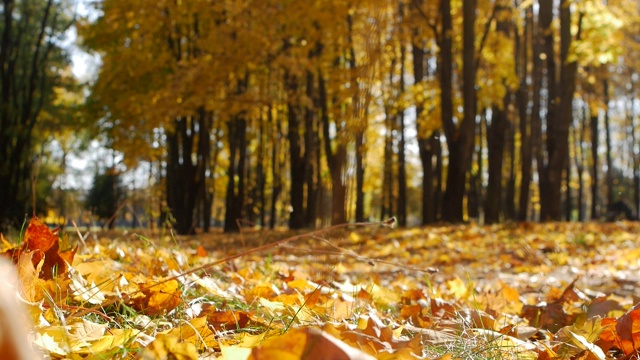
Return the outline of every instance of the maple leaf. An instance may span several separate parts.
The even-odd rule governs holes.
[[[171,278],[171,280],[148,284],[140,289],[144,296],[134,298],[134,307],[148,315],[156,315],[168,313],[182,303],[180,284],[177,280]]]
[[[38,267],[39,263],[44,260],[38,274],[39,277],[46,280],[52,279],[54,276],[66,273],[67,269],[67,264],[71,263],[78,248],[62,252],[59,251],[59,244],[60,240],[58,235],[49,229],[47,225],[34,216],[30,221],[24,236],[24,242],[20,250],[13,254],[15,263],[22,252],[33,252],[32,260],[34,267]]]
[[[640,348],[640,302],[623,315],[616,319],[612,318],[606,318],[602,320],[602,326],[604,330],[595,344],[602,348],[606,352],[613,348],[621,351],[626,355],[635,354]]]

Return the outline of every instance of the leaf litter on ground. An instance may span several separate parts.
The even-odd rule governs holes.
[[[601,359],[634,358],[640,349],[640,307],[635,289],[640,281],[639,223],[569,223],[445,226],[409,229],[390,229],[386,223],[339,226],[311,232],[293,232],[248,230],[236,235],[204,234],[191,237],[173,237],[112,234],[88,241],[81,234],[82,246],[33,218],[18,246],[1,239],[0,253],[16,263],[19,296],[35,326],[33,332],[34,342],[49,358],[192,359],[465,359]]]

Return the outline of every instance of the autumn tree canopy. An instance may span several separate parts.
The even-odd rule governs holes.
[[[221,221],[226,231],[237,231],[243,222],[273,227],[281,223],[296,228],[398,215],[401,223],[459,222],[474,218],[494,222],[510,219],[572,220],[601,217],[612,198],[602,198],[607,193],[630,201],[636,209],[640,199],[637,166],[635,133],[638,114],[636,65],[638,8],[633,2],[564,1],[556,2],[486,0],[425,2],[403,0],[396,2],[373,0],[292,2],[288,1],[138,1],[108,0],[95,4],[99,19],[80,27],[84,44],[102,56],[102,67],[91,93],[90,112],[131,166],[146,161],[159,169],[153,182],[162,186],[166,205],[160,212],[173,215],[177,231],[188,234],[198,228],[208,230],[212,220]],[[603,171],[598,125],[618,140],[605,142],[607,150],[622,154]]]

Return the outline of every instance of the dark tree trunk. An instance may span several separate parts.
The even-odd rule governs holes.
[[[390,107],[385,107],[385,133],[384,137],[385,145],[384,149],[383,182],[381,212],[381,222],[392,216],[394,212],[393,208],[394,198],[393,190],[394,186],[393,169],[393,117],[389,108]]]
[[[506,184],[505,215],[505,219],[509,220],[513,220],[517,219],[516,200],[516,162],[515,158],[516,154],[515,124],[510,123],[508,127],[507,142],[508,140],[507,149],[507,153],[509,156],[509,176]]]
[[[365,142],[364,131],[357,130],[355,136],[356,165],[356,203],[355,214],[356,222],[365,222],[364,207],[364,184],[365,168],[364,164],[365,148]]]
[[[207,172],[213,172],[211,157],[211,142],[209,138],[212,126],[212,114],[202,107],[197,110],[198,124],[198,144],[196,157],[197,159],[197,175],[196,182],[199,194],[196,201],[200,203],[202,224],[202,230],[205,234],[209,231],[210,225],[213,198],[208,191],[207,180]]]
[[[485,171],[484,168],[483,155],[485,134],[487,123],[487,111],[482,111],[481,115],[479,115],[479,121],[475,129],[476,133],[474,136],[474,148],[472,158],[476,163],[475,169],[469,172],[467,190],[467,215],[469,219],[476,219],[480,222],[480,214],[483,209],[483,195],[484,187],[482,183],[482,175]],[[497,201],[501,202],[501,198]]]
[[[242,211],[244,203],[245,168],[246,154],[246,136],[247,122],[245,113],[241,112],[236,117],[229,120],[228,124],[229,152],[228,181],[226,193],[226,199],[224,229],[224,233],[234,232],[238,232],[240,229],[238,222],[242,219]]]
[[[418,146],[422,168],[422,225],[426,225],[435,222],[438,216],[438,195],[437,190],[439,186],[434,185],[436,181],[440,184],[439,172],[437,170],[437,164],[434,166],[434,158],[439,157],[438,152],[440,143],[438,130],[426,135],[422,129],[419,120],[416,124],[416,130],[418,134]],[[416,84],[424,80],[426,75],[426,59],[425,52],[421,45],[414,41],[411,45],[413,60],[413,76]],[[406,202],[406,164],[404,156],[404,120],[402,125],[400,153],[401,159],[400,169],[404,178],[399,187],[404,189],[403,200],[398,199],[398,204],[401,201]],[[451,64],[441,64],[439,68],[442,82],[443,71],[449,71],[447,78],[449,79],[448,98],[450,101],[451,91]],[[451,53],[451,40],[449,36],[448,39],[442,39],[441,47],[449,46],[449,56]],[[421,115],[424,110],[422,104],[416,104],[416,118],[420,119]],[[451,109],[452,103],[443,104],[443,112]],[[414,30],[414,35],[418,35],[418,30]],[[391,139],[387,146],[392,147]],[[449,18],[448,23],[451,27],[451,19]],[[447,90],[443,87],[443,92]],[[442,101],[446,101],[443,96]],[[404,211],[406,211],[406,204]]]
[[[358,80],[364,75],[369,75],[362,72],[367,67],[362,64],[357,64],[356,59],[355,48],[353,40],[353,15],[347,15],[348,30],[349,52],[349,68],[351,72],[350,85],[353,92],[351,104],[352,118],[355,122],[355,153],[356,167],[355,171],[356,179],[356,186],[355,190],[356,198],[355,214],[356,222],[365,222],[364,206],[365,207],[364,196],[365,159],[366,154],[365,137],[365,132],[367,128],[367,108],[369,95],[366,87],[368,83]],[[401,78],[401,88],[403,81]]]
[[[398,151],[398,195],[396,208],[397,208],[398,225],[404,228],[407,224],[407,183],[406,164],[405,149],[406,145],[405,132],[404,111],[398,116],[398,130],[399,134]]]
[[[554,45],[554,36],[551,27],[553,19],[553,1],[540,1],[539,19],[542,55],[546,61],[547,98],[546,107],[546,119],[547,131],[546,152],[543,148],[542,155],[538,160],[537,166],[539,174],[539,179],[541,210],[541,220],[560,220],[560,199],[561,195],[560,188],[561,174],[558,174],[565,168],[555,169],[551,174],[549,162],[555,151],[556,139],[559,135],[557,133],[558,121],[555,117],[556,111],[556,99],[558,98],[556,82],[556,65]],[[554,178],[550,179],[553,174]]]
[[[403,227],[407,224],[406,203],[406,192],[407,188],[406,169],[405,148],[406,144],[405,137],[405,127],[404,123],[405,117],[404,109],[400,109],[396,117],[397,122],[396,127],[398,139],[398,166],[398,174],[397,176],[398,190],[396,202],[396,213],[399,226]],[[405,90],[405,68],[406,52],[405,43],[400,43],[400,69],[399,84],[398,88],[400,97],[404,96]],[[402,1],[398,1],[399,22],[402,23],[405,15]],[[401,36],[404,37],[404,29],[400,27]]]
[[[288,123],[288,129],[287,134],[289,142],[290,177],[291,181],[290,198],[292,210],[290,214],[289,225],[290,229],[299,229],[304,227],[305,223],[304,191],[305,156],[302,152],[301,133],[302,132],[300,119],[301,115],[300,107],[297,100],[298,83],[298,79],[287,71],[285,74],[285,83],[287,87],[288,95],[287,105]]]
[[[591,138],[591,161],[592,165],[591,174],[592,181],[591,186],[591,196],[592,200],[591,205],[591,219],[595,220],[600,218],[599,209],[598,197],[599,181],[599,163],[598,158],[599,134],[598,115],[591,113],[590,116]]]
[[[603,82],[603,99],[605,107],[604,120],[605,141],[606,151],[606,165],[607,163],[606,181],[607,207],[609,207],[615,202],[614,195],[615,191],[614,186],[614,173],[612,155],[612,142],[611,137],[609,101],[610,100],[609,93],[609,82],[605,79]]]
[[[547,76],[548,88],[547,139],[546,144],[547,164],[539,164],[539,168],[543,169],[540,179],[541,189],[541,220],[562,220],[562,191],[563,175],[566,171],[568,157],[569,129],[572,121],[573,109],[572,101],[575,90],[575,80],[577,65],[575,61],[568,61],[569,50],[572,41],[571,28],[571,9],[566,0],[561,0],[559,12],[560,16],[560,82],[555,79],[556,67],[552,32],[546,32],[544,49],[547,59]],[[541,26],[541,31],[547,31],[551,23],[553,11],[551,2],[542,1],[540,6]],[[577,39],[580,37],[580,25],[578,25]],[[555,103],[558,98],[560,103]]]
[[[533,32],[533,12],[532,7],[526,8],[526,19],[523,37],[516,36],[516,70],[519,80],[519,87],[516,93],[516,102],[518,110],[520,135],[521,139],[520,153],[521,159],[521,178],[517,220],[525,222],[528,218],[528,211],[530,199],[530,190],[532,175],[532,161],[533,161],[531,121],[527,114],[528,102],[527,78],[528,74],[528,48],[529,44],[535,47],[536,41],[530,41],[530,37]],[[537,68],[533,72],[539,68],[539,59],[533,59],[533,66]],[[534,58],[538,52],[534,48],[533,53]]]
[[[445,130],[449,152],[449,162],[446,185],[443,201],[442,217],[445,222],[458,223],[464,220],[463,204],[466,187],[466,178],[471,162],[473,146],[475,124],[476,102],[475,79],[475,34],[476,0],[463,1],[463,91],[464,117],[457,128],[453,121],[453,117],[444,118],[445,110],[443,105],[443,125]],[[443,54],[443,64],[447,59],[447,54]],[[442,4],[448,4],[450,0],[444,0]],[[443,18],[443,32],[447,33],[445,29]],[[449,64],[453,58],[448,58]]]
[[[507,133],[510,127],[508,116],[508,112],[511,104],[512,91],[508,90],[503,98],[501,106],[493,106],[491,123],[487,130],[488,164],[488,181],[485,208],[485,221],[490,224],[499,222],[501,219],[503,199],[507,202],[513,204],[513,191],[511,186],[507,187],[508,193],[505,199],[503,196],[503,166],[505,150],[505,145],[507,141]],[[496,32],[508,39],[511,35],[511,26],[508,20],[504,20],[502,13],[507,13],[508,9],[502,5],[496,4],[496,16],[499,20],[496,26]],[[515,155],[510,147],[510,160]],[[513,160],[510,167],[510,172],[513,173]],[[511,175],[508,184],[515,181]],[[513,144],[513,140],[510,138],[508,143]],[[510,209],[513,206],[506,206]]]
[[[571,169],[571,159],[570,154],[571,153],[567,152],[567,159],[564,179],[565,189],[565,200],[564,198],[565,213],[564,217],[565,221],[572,221],[573,203],[573,199],[571,185],[570,187],[572,174]]]
[[[634,150],[638,145],[635,131],[637,124],[635,119],[636,119],[638,113],[635,107],[636,102],[630,102],[627,115],[630,127],[631,139],[630,138],[631,143],[630,147],[633,170],[633,206],[637,216],[640,217],[640,162],[639,155]],[[630,90],[632,95],[635,92],[633,84]]]
[[[578,221],[584,222],[586,220],[586,216],[584,198],[585,193],[584,188],[584,169],[585,157],[583,147],[584,142],[585,144],[585,132],[587,116],[586,109],[583,109],[580,126],[580,128],[574,130],[575,138],[574,142],[575,146],[575,162],[578,180],[577,206],[578,210]]]
[[[487,131],[488,159],[488,178],[487,193],[485,207],[485,222],[491,224],[500,222],[503,187],[503,168],[504,148],[508,123],[506,108],[493,107],[491,124]]]
[[[277,221],[277,204],[280,193],[282,190],[282,183],[280,177],[281,172],[280,161],[279,148],[281,132],[280,123],[279,121],[274,121],[273,116],[273,112],[271,108],[269,108],[268,117],[268,121],[271,126],[273,132],[272,135],[271,164],[271,171],[273,184],[270,205],[269,228],[273,230]]]
[[[196,164],[193,160],[194,147],[197,137],[201,136],[196,129],[196,121],[201,122],[197,117],[180,117],[175,119],[173,129],[167,133],[167,150],[168,154],[166,183],[167,191],[167,204],[175,221],[175,229],[178,234],[193,234],[195,229],[194,218],[194,211],[196,204],[196,196],[201,190],[198,184],[198,169],[200,159],[196,157]],[[208,142],[208,133],[205,137]]]
[[[336,132],[336,139],[332,140],[330,133],[331,119],[329,115],[329,102],[323,74],[319,71],[318,76],[318,87],[319,99],[321,110],[321,122],[322,124],[326,158],[331,178],[332,191],[331,224],[336,224],[346,223],[346,186],[345,182],[346,158],[347,153],[345,144],[342,139],[344,129],[338,128]]]
[[[305,110],[305,170],[306,192],[306,206],[305,227],[316,228],[317,212],[320,180],[319,176],[318,161],[318,143],[319,139],[318,135],[317,122],[313,106],[308,106]],[[314,87],[315,81],[313,72],[307,70],[307,79],[306,86],[308,99],[314,99],[314,104],[318,104],[314,92]]]
[[[266,187],[266,177],[265,164],[267,164],[267,159],[266,150],[268,142],[266,134],[266,121],[262,115],[259,119],[258,147],[256,173],[256,190],[257,194],[256,198],[258,210],[258,222],[261,228],[266,228],[265,220],[266,218],[266,197],[265,193]]]

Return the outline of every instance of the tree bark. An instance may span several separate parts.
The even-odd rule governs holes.
[[[195,200],[200,188],[197,183],[197,174],[198,163],[193,163],[194,144],[196,140],[196,117],[177,117],[174,122],[174,128],[167,132],[167,150],[168,154],[167,163],[166,188],[167,194],[167,204],[175,222],[175,229],[178,234],[192,234],[195,230],[194,218]]]
[[[591,219],[596,220],[600,218],[599,209],[598,193],[599,185],[599,163],[598,159],[599,133],[598,134],[599,129],[598,118],[597,114],[590,113],[591,140],[591,164],[592,162],[591,175],[592,180],[591,187]]]
[[[510,107],[512,94],[508,89],[500,106],[493,106],[491,123],[487,130],[488,164],[488,179],[487,192],[485,206],[485,222],[490,224],[499,222],[503,211],[502,207],[503,201],[503,167],[505,148],[509,126],[508,112]],[[501,37],[510,38],[511,34],[510,24],[502,15],[503,12],[508,13],[508,9],[504,5],[496,4],[496,16],[499,20],[496,25],[496,30]],[[513,202],[513,194],[507,194],[505,201]],[[512,160],[514,153],[510,151]],[[513,172],[513,167],[510,167],[510,171]],[[508,142],[512,143],[511,138]]]
[[[246,136],[247,122],[244,111],[240,113],[228,121],[229,139],[229,164],[227,172],[228,176],[228,180],[226,194],[226,199],[224,229],[224,233],[236,232],[240,232],[238,221],[242,219],[242,212],[244,204],[244,183],[246,152]]]
[[[607,207],[609,207],[615,202],[614,195],[615,191],[614,186],[614,173],[612,155],[612,147],[609,104],[610,99],[609,94],[609,82],[605,79],[603,82],[603,99],[605,108],[604,117],[605,144],[606,148],[606,162],[607,166],[606,179],[606,185]]]
[[[282,182],[280,176],[281,173],[279,149],[279,140],[281,132],[280,122],[273,119],[273,109],[269,108],[268,117],[268,121],[271,125],[272,131],[273,131],[272,136],[273,141],[271,151],[271,172],[273,181],[270,204],[269,227],[272,231],[274,229],[277,222],[277,205],[279,196],[282,190]]]
[[[541,2],[540,10],[541,22],[541,31],[546,31],[544,38],[544,51],[547,62],[547,81],[548,85],[547,114],[547,120],[546,163],[537,164],[542,171],[540,177],[541,195],[541,219],[547,221],[551,220],[558,221],[562,219],[562,190],[563,174],[565,173],[568,159],[569,128],[572,121],[573,109],[572,102],[575,89],[575,80],[577,65],[576,61],[568,62],[568,54],[572,40],[571,29],[571,9],[566,0],[561,0],[559,12],[560,16],[560,81],[556,81],[556,65],[554,51],[553,35],[551,31],[547,31],[551,24],[553,11],[551,2]],[[580,23],[578,29],[577,38],[580,38]],[[559,98],[559,104],[555,100]]]
[[[539,174],[539,179],[541,210],[541,220],[560,220],[560,186],[561,176],[557,173],[564,170],[555,169],[552,175],[549,162],[555,151],[556,140],[559,135],[557,133],[558,119],[555,118],[557,93],[556,66],[553,32],[551,28],[553,20],[553,1],[541,1],[539,8],[539,33],[541,37],[541,54],[545,60],[547,87],[546,115],[547,135],[546,145],[542,152],[542,156],[538,158],[537,166]],[[553,174],[554,178],[550,179]],[[554,182],[557,186],[553,186]]]
[[[487,193],[485,205],[485,222],[491,224],[500,222],[501,218],[501,211],[503,188],[503,170],[504,148],[506,137],[506,133],[508,122],[506,108],[493,107],[491,124],[487,131],[488,157],[488,178]],[[505,102],[509,101],[505,98]]]
[[[309,106],[305,108],[305,154],[304,158],[305,166],[306,196],[306,207],[305,226],[311,228],[316,228],[316,223],[320,181],[318,163],[319,159],[318,146],[319,139],[318,135],[316,115],[313,106]],[[312,71],[307,71],[307,79],[306,83],[307,95],[307,100],[313,100],[313,104],[317,104],[317,100],[314,92],[315,77]]]
[[[521,141],[520,151],[521,163],[521,178],[517,219],[519,221],[526,221],[528,218],[528,211],[530,200],[530,190],[532,175],[532,163],[533,159],[532,142],[531,120],[527,113],[528,103],[528,91],[527,87],[528,65],[528,45],[535,46],[536,43],[529,41],[533,28],[533,12],[532,7],[528,7],[525,11],[526,18],[525,23],[524,32],[522,37],[516,36],[516,70],[519,80],[519,87],[516,93],[516,105],[518,109],[519,126]],[[536,67],[539,60],[533,59],[533,66]],[[534,48],[533,53],[534,58],[537,52]]]
[[[449,162],[446,185],[443,202],[442,216],[445,221],[452,223],[461,223],[464,219],[463,203],[466,186],[466,178],[471,162],[474,134],[476,109],[475,70],[475,34],[476,0],[463,1],[463,92],[464,116],[460,124],[456,127],[452,118],[443,118],[443,125],[445,130],[449,152]],[[444,0],[442,4],[448,4],[450,0]],[[443,21],[443,31],[447,32],[444,27],[444,18]],[[444,53],[443,63],[446,58]]]
[[[338,128],[336,131],[336,138],[332,139],[330,133],[331,119],[329,115],[329,101],[325,84],[324,75],[319,70],[318,77],[318,85],[319,98],[321,109],[321,120],[323,131],[326,158],[331,178],[332,194],[331,223],[334,225],[346,222],[346,187],[345,180],[346,160],[347,150],[344,142],[341,138],[344,134],[340,133],[345,130]]]
[[[299,229],[304,227],[305,223],[304,194],[304,190],[305,156],[302,152],[300,110],[299,101],[297,101],[298,79],[287,71],[285,73],[285,82],[287,89],[288,100],[287,101],[288,126],[287,135],[289,142],[290,178],[291,183],[290,198],[292,210],[289,219],[289,227],[292,229]]]

